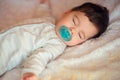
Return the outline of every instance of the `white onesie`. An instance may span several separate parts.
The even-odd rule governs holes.
[[[22,73],[31,72],[32,72],[38,76],[45,68],[48,62],[54,59],[61,54],[62,54],[66,46],[57,36],[55,32],[55,25],[54,25],[50,23],[43,23],[39,24],[32,24],[20,26],[17,26],[5,32],[0,34],[0,75],[1,75],[7,71],[10,70],[19,65],[23,62],[23,69]]]

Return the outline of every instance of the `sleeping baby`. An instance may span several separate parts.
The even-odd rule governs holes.
[[[22,70],[21,76],[21,80],[38,80],[39,75],[40,75],[45,68],[48,62],[52,61],[54,59],[63,53],[64,49],[68,46],[74,46],[82,43],[89,39],[99,37],[106,29],[108,25],[109,19],[109,15],[108,11],[105,7],[92,3],[88,3],[85,3],[84,4],[76,7],[65,13],[56,23],[56,25],[53,24],[48,22],[47,23],[33,24],[18,26],[15,27],[5,32],[0,34],[0,75],[4,74],[7,71],[12,69],[17,66],[21,64]]]

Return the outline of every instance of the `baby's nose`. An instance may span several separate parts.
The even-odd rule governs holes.
[[[70,27],[71,34],[75,34],[77,31],[75,27]]]

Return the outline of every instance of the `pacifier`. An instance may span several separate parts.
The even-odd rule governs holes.
[[[63,26],[60,27],[59,32],[63,40],[68,41],[70,41],[72,39],[72,35],[69,28],[63,25]]]

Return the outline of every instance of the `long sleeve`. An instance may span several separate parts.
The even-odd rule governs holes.
[[[19,65],[22,61],[23,60],[25,59],[28,54],[29,56],[29,52],[31,52],[33,48],[34,42],[34,41],[36,34],[35,35],[36,31],[34,29],[38,27],[40,25],[25,25],[21,26],[16,26],[16,27],[9,30],[5,32],[0,34],[0,75],[1,75],[8,70],[10,70],[15,67]],[[38,26],[36,27],[33,29],[34,26]]]
[[[60,55],[61,54],[62,54],[65,48],[66,47],[64,43],[59,40],[56,36],[52,36],[51,34],[51,37],[46,44],[47,45],[45,45],[41,48],[36,49],[38,50],[33,51],[32,55],[27,59],[23,65],[23,69],[22,74],[26,73],[27,72],[31,72],[37,75],[38,77],[40,74],[45,68],[48,62],[54,59]]]

